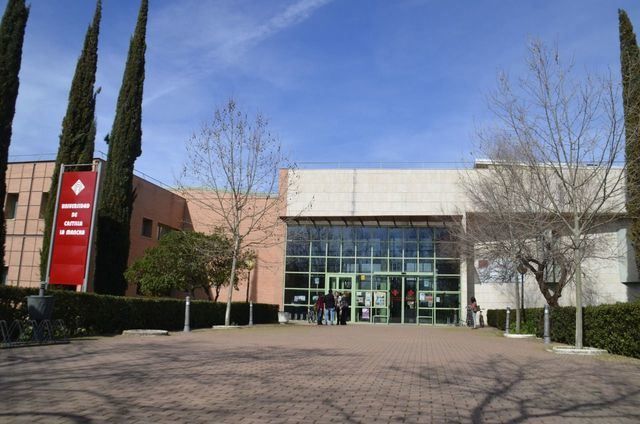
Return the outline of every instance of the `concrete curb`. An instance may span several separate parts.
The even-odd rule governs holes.
[[[130,330],[124,330],[121,335],[128,336],[168,336],[169,332],[165,330],[138,329],[134,329]]]
[[[215,325],[210,328],[217,330],[222,330],[237,329],[241,329],[246,327],[235,325],[231,325],[227,326],[223,325]]]
[[[582,355],[598,355],[607,354],[607,350],[595,348],[590,347],[586,347],[579,349],[575,347],[571,346],[556,346],[551,349],[552,352],[559,354]]]
[[[534,334],[514,334],[508,333],[510,334],[504,333],[504,337],[508,338],[519,339],[527,339],[534,338],[537,336]]]

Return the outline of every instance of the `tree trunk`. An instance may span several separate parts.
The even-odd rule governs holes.
[[[240,241],[240,237],[236,234],[234,234],[234,244],[231,270],[229,282],[229,286],[227,303],[225,315],[225,326],[230,326],[230,318],[232,297],[234,285],[238,254]]]

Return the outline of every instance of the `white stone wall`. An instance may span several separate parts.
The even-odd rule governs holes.
[[[328,170],[296,170],[288,193],[287,216],[403,216],[455,215],[460,213],[463,195],[459,182],[460,170],[387,170],[365,169],[332,169]]]

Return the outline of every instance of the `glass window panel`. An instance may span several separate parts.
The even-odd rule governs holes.
[[[456,312],[455,310],[436,310],[436,323],[439,324],[455,324],[455,320]]]
[[[436,292],[436,308],[459,308],[459,294],[440,293]]]
[[[309,258],[286,258],[286,271],[309,272]]]
[[[411,260],[405,259],[404,264],[404,271],[407,272],[417,272],[417,260]]]
[[[419,228],[418,231],[419,238],[420,242],[431,242],[433,239],[433,232],[431,228]]]
[[[367,241],[361,241],[357,242],[357,256],[360,257],[370,257],[371,255],[371,244]]]
[[[388,268],[388,260],[386,259],[373,259],[372,268],[372,272],[386,272]]]
[[[418,234],[416,228],[406,228],[404,231],[404,237],[405,241],[416,241],[417,239]]]
[[[387,241],[388,235],[388,229],[384,227],[373,227],[371,233],[371,240]]]
[[[434,256],[434,248],[433,243],[427,242],[420,242],[419,247],[419,254],[421,258],[430,258]]]
[[[419,278],[419,290],[424,291],[432,291],[434,287],[433,281],[433,277],[428,277],[424,278]]]
[[[430,260],[420,260],[419,263],[419,271],[422,272],[433,272],[433,266],[434,262],[431,258]]]
[[[372,280],[370,275],[360,275],[358,276],[357,285],[358,289],[363,290],[371,290],[372,284]]]
[[[310,304],[313,305],[316,303],[319,296],[324,295],[324,291],[318,291],[312,290],[310,293]]]
[[[402,272],[402,260],[400,259],[391,259],[390,262],[390,267],[389,271],[394,272]]]
[[[421,309],[419,313],[421,317],[422,316],[428,317],[433,316],[433,309]]]
[[[417,256],[417,243],[415,242],[405,242],[404,247],[404,257],[407,258],[416,258]]]
[[[438,277],[436,283],[436,289],[439,291],[460,291],[460,282],[458,277],[450,278],[452,277]]]
[[[402,249],[403,245],[402,241],[392,241],[394,242],[389,242],[389,256],[392,257],[402,257]]]
[[[309,305],[309,291],[305,290],[285,289],[284,302],[285,304],[304,305]]]
[[[319,227],[309,226],[308,229],[308,236],[309,240],[321,240],[322,238],[322,232]]]
[[[286,252],[288,256],[308,256],[309,252],[309,243],[306,241],[288,241],[287,244],[287,252]]]
[[[355,239],[358,240],[369,240],[370,238],[370,231],[369,227],[359,227],[355,229]]]
[[[354,241],[355,239],[355,235],[357,227],[347,226],[343,228],[343,240],[349,240]]]
[[[388,277],[373,276],[373,289],[376,290],[388,290]]]
[[[450,241],[451,239],[449,231],[445,228],[435,228],[434,231],[434,239],[437,241]]]
[[[327,256],[336,256],[336,257],[340,256],[340,245],[341,245],[340,241],[329,241],[328,243],[328,247]]]
[[[393,228],[389,229],[389,241],[400,241],[400,243],[403,239],[403,232],[401,228]]]
[[[355,273],[355,258],[343,258],[342,263],[342,268],[341,272],[344,273]]]
[[[312,274],[310,279],[310,283],[309,284],[311,289],[315,290],[318,289],[323,290],[325,287],[325,275],[323,274],[318,274],[314,275]]]
[[[436,272],[439,274],[459,274],[460,265],[459,260],[436,260]]]
[[[369,259],[357,259],[357,267],[356,272],[359,273],[370,273],[371,271],[371,259],[367,258]]]
[[[440,258],[457,258],[459,255],[457,247],[457,243],[453,242],[437,242],[436,245],[436,256]]]
[[[353,241],[345,240],[343,241],[342,250],[342,256],[344,257],[355,256],[355,242]]]
[[[342,227],[329,227],[326,232],[328,240],[341,240],[342,236]]]
[[[311,260],[311,264],[310,271],[313,272],[325,272],[325,258],[312,258]]]
[[[327,261],[327,272],[332,272],[336,273],[340,272],[340,259],[338,258],[328,258]]]
[[[384,241],[373,241],[372,243],[371,241],[372,249],[372,255],[375,257],[387,257],[388,255],[388,242]]]
[[[287,239],[290,240],[299,240],[297,241],[306,240],[307,238],[307,234],[306,227],[302,226],[288,226],[287,229]]]
[[[312,241],[311,244],[311,256],[325,256],[326,254],[326,241]]]
[[[419,307],[422,307],[433,308],[434,304],[434,297],[433,292],[419,292],[418,301],[419,299]]]
[[[287,273],[285,276],[285,288],[309,288],[309,279],[308,274],[291,274]]]

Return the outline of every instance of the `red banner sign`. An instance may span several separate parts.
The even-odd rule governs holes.
[[[61,177],[60,192],[57,201],[57,216],[54,229],[52,252],[49,275],[49,284],[82,285],[84,281],[90,248],[89,244],[92,225],[92,215],[96,190],[97,172],[91,171],[83,171],[81,172],[64,172]]]

